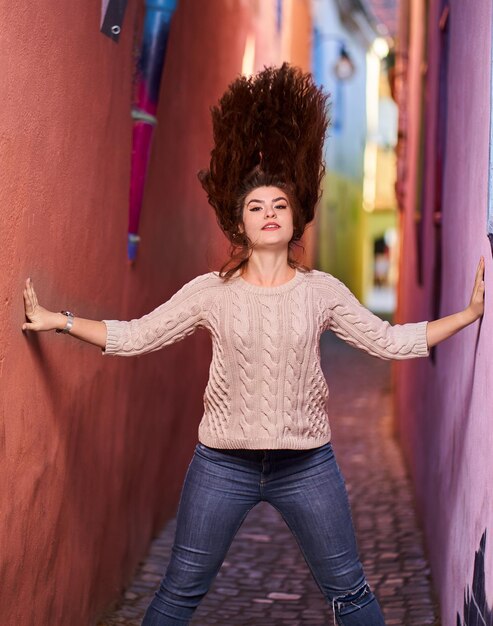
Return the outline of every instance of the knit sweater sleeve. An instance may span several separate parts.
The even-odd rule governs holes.
[[[208,274],[197,277],[187,283],[168,300],[149,313],[140,318],[129,321],[109,320],[102,320],[107,327],[107,337],[103,355],[135,356],[158,350],[163,347],[177,342],[194,333],[197,328],[206,326],[206,301],[208,281]]]
[[[429,347],[427,343],[426,330],[428,321],[392,325],[387,321],[383,320],[364,307],[344,283],[329,274],[324,274],[324,299],[328,306],[328,328],[346,342],[369,353],[374,356],[387,360],[409,359],[429,355]]]

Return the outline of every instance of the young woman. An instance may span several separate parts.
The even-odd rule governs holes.
[[[27,322],[21,328],[36,331],[55,329],[99,346],[105,353],[130,356],[153,351],[185,338],[201,326],[209,330],[213,343],[213,355],[196,448],[185,478],[178,509],[176,532],[170,561],[161,584],[144,617],[143,626],[186,626],[217,574],[234,537],[249,511],[262,499],[276,508],[292,531],[318,585],[333,609],[336,623],[346,626],[381,626],[384,622],[381,609],[365,578],[358,553],[345,484],[332,450],[326,406],[328,390],[320,365],[319,343],[321,333],[328,329],[355,346],[383,359],[404,359],[428,356],[430,348],[481,317],[484,305],[484,258],[480,259],[470,302],[465,310],[435,321],[390,325],[367,310],[343,283],[330,274],[300,266],[292,256],[293,247],[314,215],[324,169],[322,150],[327,123],[326,96],[313,84],[311,76],[285,64],[280,68],[268,68],[249,79],[241,77],[233,82],[212,112],[215,144],[209,169],[198,174],[222,229],[232,243],[231,259],[221,270],[196,277],[155,310],[135,321],[94,321],[49,311],[40,306],[30,278],[23,289]]]

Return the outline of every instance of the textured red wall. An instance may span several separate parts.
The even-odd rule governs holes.
[[[0,622],[3,626],[88,625],[117,597],[130,578],[151,537],[173,513],[197,434],[210,356],[210,341],[204,331],[162,351],[132,359],[102,357],[97,348],[56,334],[23,334],[20,329],[24,318],[21,294],[24,278],[32,276],[42,304],[55,310],[67,308],[92,319],[128,319],[142,315],[170,297],[188,279],[218,267],[227,247],[195,174],[207,163],[211,145],[209,109],[228,83],[240,72],[251,6],[239,1],[217,0],[197,4],[196,0],[181,0],[171,30],[149,178],[140,228],[142,239],[137,265],[131,269],[126,262],[126,242],[131,130],[130,112],[134,46],[142,19],[142,3],[130,2],[118,45],[99,33],[100,3],[56,3],[45,0],[32,9],[18,2],[0,6],[2,58],[7,60],[0,75],[3,104],[0,111],[2,223],[0,324],[4,330],[0,351],[0,461],[2,514],[0,518],[1,589]],[[256,25],[272,34],[273,24]]]

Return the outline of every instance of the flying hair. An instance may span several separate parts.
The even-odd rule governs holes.
[[[329,95],[316,85],[310,73],[303,73],[300,68],[284,63],[279,67],[267,67],[251,77],[239,76],[228,87],[216,105],[211,108],[214,147],[211,152],[209,169],[203,169],[197,174],[215,212],[219,225],[232,244],[232,260],[242,258],[246,263],[249,244],[246,237],[239,232],[238,227],[242,222],[243,200],[250,191],[257,186],[272,185],[284,189],[290,198],[293,207],[294,229],[293,242],[300,239],[307,224],[313,220],[321,192],[321,185],[325,172],[323,150],[326,132],[329,125]]]

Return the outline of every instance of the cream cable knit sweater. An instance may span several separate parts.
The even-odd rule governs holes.
[[[214,272],[201,275],[186,284],[166,302],[147,315],[131,321],[103,320],[107,327],[105,354],[132,356],[154,351],[183,339],[200,327],[207,329],[212,337],[213,355],[204,396],[204,413],[199,426],[199,441],[208,446],[220,448],[271,449],[310,449],[325,444],[331,437],[327,411],[328,389],[321,367],[319,345],[321,333],[328,329],[350,344],[382,359],[406,359],[430,355],[426,335],[427,321],[398,325],[383,321],[363,306],[343,283],[330,274],[315,270],[304,272],[297,270],[294,278],[278,287],[258,287],[237,276],[226,283]]]

